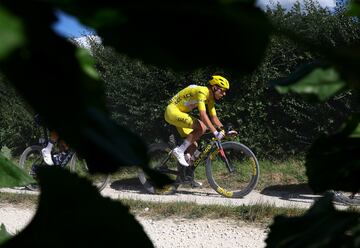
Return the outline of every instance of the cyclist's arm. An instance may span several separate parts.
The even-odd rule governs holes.
[[[221,130],[223,129],[223,125],[218,118],[217,115],[215,108],[215,104],[212,100],[212,102],[209,102],[208,105],[210,119],[213,125]]]
[[[213,133],[217,132],[217,131],[211,120],[210,120],[208,115],[206,111],[206,106],[207,96],[206,92],[204,92],[200,90],[197,95],[199,104],[198,103],[198,107],[200,119],[210,130]],[[209,111],[210,116],[216,115],[216,112],[214,107],[214,103],[212,102],[213,103],[208,103]]]
[[[200,120],[209,128],[212,133],[213,133],[218,130],[216,130],[216,129],[210,120],[206,112],[206,110],[199,110],[199,112]]]
[[[210,119],[211,121],[214,125],[215,126],[220,129],[222,129],[220,130],[224,129],[223,125],[219,119],[218,119],[217,115],[210,115]]]

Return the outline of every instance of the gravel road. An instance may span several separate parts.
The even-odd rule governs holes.
[[[258,226],[251,226],[248,224],[236,222],[228,219],[212,220],[199,219],[195,220],[183,219],[154,219],[147,217],[137,217],[138,221],[143,225],[145,231],[153,242],[156,247],[204,247],[208,248],[215,247],[247,247],[256,248],[265,247],[266,229]],[[249,205],[259,203],[265,203],[280,207],[290,207],[309,208],[311,205],[319,196],[313,195],[306,187],[284,188],[278,187],[270,188],[261,192],[254,191],[242,199],[231,199],[225,198],[219,195],[211,189],[200,189],[180,188],[175,195],[163,196],[147,194],[141,186],[134,184],[114,182],[101,192],[104,196],[116,199],[138,199],[148,201],[160,202],[181,201],[193,202],[197,204],[217,204],[233,206],[240,205]],[[4,223],[9,232],[15,233],[24,228],[31,219],[36,209],[24,209],[14,206],[2,206],[0,202],[0,223]],[[23,189],[2,189],[1,191],[11,192],[34,193]]]
[[[230,247],[241,247],[256,248],[265,247],[264,239],[267,237],[264,229],[254,226],[245,225],[244,223],[237,223],[231,220],[206,220],[202,219],[198,220],[178,219],[163,219],[159,220],[140,217],[137,218],[152,241],[155,247],[196,247]],[[0,223],[4,224],[9,232],[14,234],[22,230],[31,219],[35,212],[35,208],[29,209],[18,208],[14,206],[0,206]]]

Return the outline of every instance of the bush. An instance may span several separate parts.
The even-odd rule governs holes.
[[[116,53],[111,49],[90,40],[92,53],[97,62],[97,68],[106,86],[107,101],[113,118],[119,123],[137,133],[147,141],[151,142],[160,137],[165,138],[167,133],[163,116],[166,103],[177,91],[190,84],[206,84],[208,76],[217,72],[230,78],[231,88],[224,102],[220,102],[217,107],[220,119],[235,124],[240,131],[240,141],[250,146],[260,157],[280,159],[291,155],[302,156],[312,142],[321,134],[333,132],[350,113],[358,110],[357,96],[349,92],[341,96],[337,96],[322,104],[313,105],[306,102],[296,94],[280,95],[268,84],[271,80],[288,75],[300,65],[322,57],[278,35],[272,37],[271,42],[263,62],[253,74],[240,78],[233,78],[217,68],[202,68],[190,74],[175,73],[170,70],[157,68]],[[316,2],[307,1],[303,10],[298,2],[289,12],[285,12],[279,5],[275,10],[268,9],[267,14],[280,30],[295,30],[307,38],[328,46],[340,46],[357,42],[360,34],[358,23],[344,14],[344,9],[338,8],[335,13],[319,6]],[[314,114],[321,111],[322,115]]]
[[[32,142],[32,138],[36,132],[36,130],[32,124],[33,122],[33,116],[29,108],[18,94],[13,87],[12,87],[6,82],[5,78],[0,75],[0,143],[0,147],[7,147],[13,151],[14,155],[18,155],[22,152],[24,148]]]
[[[316,2],[307,1],[302,9],[298,2],[288,13],[279,5],[274,10],[268,9],[267,14],[279,31],[279,35],[273,36],[262,63],[254,73],[238,79],[218,68],[201,68],[191,73],[176,73],[171,70],[147,65],[142,62],[114,52],[111,48],[104,47],[92,37],[88,37],[92,54],[96,60],[96,67],[105,84],[108,107],[114,120],[138,134],[149,143],[159,138],[166,139],[170,131],[162,115],[169,99],[178,91],[188,85],[193,84],[205,85],[210,74],[218,73],[228,77],[231,83],[231,88],[224,101],[220,102],[217,107],[220,119],[225,123],[232,122],[240,132],[240,141],[250,146],[259,157],[279,159],[290,156],[302,156],[309,146],[319,135],[333,132],[350,113],[359,111],[358,96],[352,92],[336,96],[324,103],[314,105],[306,102],[296,94],[279,95],[269,83],[274,79],[287,76],[300,65],[319,59],[321,56],[281,36],[281,32],[293,30],[315,43],[330,47],[339,47],[360,42],[360,27],[358,21],[345,15],[344,9],[340,7],[333,12],[319,6]],[[0,146],[7,146],[18,153],[29,143],[36,132],[32,124],[32,114],[14,90],[0,76]]]

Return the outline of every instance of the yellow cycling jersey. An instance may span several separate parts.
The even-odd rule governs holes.
[[[170,101],[169,103],[174,105],[182,112],[188,113],[197,107],[199,111],[203,110],[206,111],[206,104],[208,107],[208,111],[211,116],[216,116],[216,111],[214,106],[215,104],[213,97],[210,97],[210,92],[208,88],[209,87],[194,85],[190,85],[176,94]]]

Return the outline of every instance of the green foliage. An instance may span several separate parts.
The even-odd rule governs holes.
[[[354,0],[351,0],[350,3],[348,14],[352,16],[358,16],[359,18],[360,14],[360,6],[358,2]]]
[[[338,99],[332,99],[323,104],[311,105],[295,95],[287,96],[281,96],[265,84],[276,76],[289,74],[292,68],[306,61],[306,55],[300,56],[296,53],[303,53],[301,48],[284,39],[274,38],[269,48],[264,61],[252,75],[239,79],[230,77],[233,87],[222,103],[217,107],[220,118],[226,122],[233,122],[240,131],[241,141],[251,146],[259,156],[279,158],[294,154],[303,153],[316,137],[324,133],[331,133],[354,107],[354,95],[348,94]],[[110,49],[91,41],[92,52],[97,61],[97,68],[106,86],[107,99],[113,118],[119,123],[138,133],[146,140],[150,142],[159,137],[166,138],[163,115],[164,109],[168,100],[181,88],[193,83],[202,85],[206,84],[207,77],[217,71],[227,74],[220,70],[212,68],[205,68],[190,74],[179,74],[153,67],[114,52]],[[313,112],[323,111],[324,116],[314,116]],[[284,47],[292,51],[284,53]],[[292,62],[291,65],[286,61],[289,57]],[[305,125],[306,129],[298,128]],[[282,58],[281,64],[278,57]],[[307,59],[311,59],[310,54]]]
[[[356,109],[356,103],[357,95],[350,92],[330,99],[324,103],[314,105],[306,102],[296,94],[283,96],[274,91],[267,83],[281,77],[287,78],[299,65],[322,57],[281,36],[273,36],[263,61],[252,74],[239,78],[230,75],[223,70],[215,67],[205,67],[190,73],[175,73],[170,70],[158,68],[130,58],[123,54],[119,54],[107,47],[90,40],[92,54],[95,58],[97,69],[104,82],[108,105],[113,118],[116,122],[129,128],[140,135],[144,140],[151,142],[157,138],[166,139],[167,134],[163,114],[168,100],[180,89],[190,84],[206,85],[208,76],[215,73],[224,74],[230,78],[232,89],[223,101],[218,104],[218,112],[222,122],[232,122],[240,131],[241,137],[240,141],[249,145],[254,149],[258,156],[278,159],[289,155],[302,154],[308,149],[310,144],[320,135],[333,132],[347,115]],[[312,14],[306,18],[296,7],[290,12],[285,14],[280,8],[267,13],[271,20],[283,28],[294,29],[301,26],[301,33],[307,37],[315,38],[321,38],[323,34],[319,30],[327,27],[328,20],[333,23],[340,19],[352,24],[351,19],[345,19],[340,11],[337,17],[331,16],[328,11],[308,3],[307,7]],[[353,36],[352,25],[340,31],[343,37]],[[315,15],[321,16],[324,20],[318,30],[314,30],[313,26],[319,26]],[[316,75],[318,81],[329,80],[335,81],[333,73],[330,79],[322,76]],[[312,114],[320,111],[325,114],[321,116]],[[342,45],[343,41],[336,41],[335,45]],[[352,38],[345,41],[349,43],[354,42]],[[317,89],[324,89],[329,87],[325,86]]]
[[[2,41],[0,45],[0,58],[3,58],[10,54],[12,51],[24,43],[25,39],[24,35],[23,34],[21,19],[15,16],[10,13],[4,8],[3,9],[0,5],[0,36],[2,37]]]
[[[271,231],[266,241],[268,247],[358,247],[360,243],[359,222],[359,214],[355,212],[343,212],[335,210],[332,204],[332,195],[327,195],[321,199],[302,217],[294,218],[277,217],[271,227]],[[357,133],[357,128],[360,122],[358,104],[353,110],[356,114],[352,115],[340,129],[334,134],[322,135],[312,144],[306,157],[306,172],[311,188],[316,192],[323,192],[334,189],[342,191],[358,192],[359,188],[358,178],[360,165],[358,156],[360,143]],[[358,39],[359,33],[359,23],[357,19],[346,17],[344,9],[339,8],[325,24],[331,24],[328,29],[321,29],[325,38],[316,40],[312,37],[297,34],[303,30],[294,30],[287,29],[290,37],[308,47],[314,54],[319,54],[323,61],[333,66],[340,74],[346,84],[337,95],[331,95],[333,99],[348,93],[347,89],[352,89],[352,93],[357,94],[360,87],[359,80],[360,76],[354,65],[360,61],[359,52],[360,44]],[[320,80],[316,84],[308,85],[317,99],[322,99],[324,95],[315,89],[322,86]],[[322,15],[318,16],[314,15],[313,7],[304,12],[304,16],[316,17],[319,23],[323,22]],[[333,28],[346,28],[351,27],[352,31],[348,36],[338,30]],[[319,116],[323,116],[323,112],[319,112]],[[292,88],[301,86],[295,84]],[[343,118],[340,124],[347,119]],[[313,5],[307,3],[309,7]]]
[[[90,4],[83,0],[76,0],[76,4],[85,4],[87,8],[81,8],[77,5],[66,2],[58,2],[58,7],[78,17],[83,23],[96,29],[98,34],[102,38],[105,45],[110,45],[120,52],[154,65],[188,71],[211,65],[224,68],[242,74],[251,72],[261,60],[269,39],[271,28],[267,19],[262,11],[254,6],[253,2],[208,0],[188,1],[175,1],[169,2],[161,0],[153,1],[139,1],[135,3],[129,2],[109,1],[105,4]],[[110,29],[121,35],[115,35]]]
[[[345,15],[345,9],[339,8],[333,13],[326,9],[319,6],[316,2],[306,1],[303,9],[300,8],[300,4],[295,4],[291,10],[286,12],[279,6],[274,10],[268,10],[267,12],[274,26],[278,31],[277,35],[272,37],[264,62],[260,67],[266,82],[272,83],[281,79],[286,78],[285,84],[289,84],[307,76],[303,72],[309,69],[305,65],[328,64],[322,61],[324,57],[320,49],[313,49],[311,46],[333,48],[354,45],[358,44],[360,33],[360,27],[357,21]],[[274,153],[286,153],[290,151],[296,154],[307,149],[314,140],[321,135],[333,133],[350,114],[359,110],[358,95],[355,91],[337,92],[338,85],[336,86],[335,95],[329,96],[326,102],[316,104],[307,102],[296,93],[279,96],[276,92],[266,91],[267,95],[263,99],[270,103],[266,109],[269,131],[265,136],[266,140],[270,133],[272,144],[275,149]],[[316,92],[324,88],[321,84],[325,78],[319,77],[317,86],[310,89]],[[296,40],[287,39],[287,35],[292,38],[291,34],[296,31]],[[336,79],[339,84],[344,80],[341,75],[341,79]],[[319,95],[321,99],[326,95]],[[317,67],[313,66],[310,72]],[[322,113],[320,116],[314,113]],[[303,40],[307,41],[304,45]]]
[[[32,138],[36,133],[36,129],[32,122],[33,118],[29,107],[26,105],[21,97],[3,76],[0,73],[0,147],[7,146],[17,155],[22,152],[27,145],[32,142]]]
[[[350,192],[357,192],[360,187],[357,176],[360,172],[360,160],[358,154],[360,143],[360,137],[351,137],[354,132],[356,132],[360,119],[360,115],[355,115],[348,119],[342,130],[334,135],[322,137],[313,143],[307,155],[306,167],[310,185],[315,192],[323,192],[330,189],[338,190],[342,190]]]
[[[0,60],[0,65],[7,78],[30,104],[43,118],[50,129],[54,129],[75,149],[87,159],[90,171],[114,172],[122,165],[135,165],[144,166],[147,160],[146,153],[146,147],[138,137],[127,130],[119,127],[108,118],[105,104],[103,87],[99,81],[90,76],[83,68],[84,64],[80,64],[76,53],[77,49],[74,45],[63,38],[50,31],[51,24],[56,20],[54,12],[54,5],[48,2],[28,1],[24,7],[27,11],[21,11],[12,1],[2,1],[2,6],[21,19],[28,39],[34,41],[26,44],[12,52],[11,56],[7,59]],[[49,93],[50,86],[56,90],[56,94],[64,99],[54,100],[54,94]],[[17,68],[21,68],[23,73],[19,73]],[[42,18],[44,12],[49,14]],[[32,18],[37,15],[40,18]],[[42,36],[42,40],[37,39]],[[23,56],[24,52],[28,56]],[[117,152],[122,150],[124,153]]]
[[[158,105],[152,105],[145,101],[152,97],[159,103],[158,97],[172,95],[177,89],[164,93],[163,81],[171,83],[179,80],[163,68],[170,67],[180,71],[201,68],[193,74],[180,74],[181,82],[204,80],[203,76],[217,68],[225,69],[237,78],[228,99],[234,104],[219,106],[224,113],[224,119],[235,120],[240,127],[245,143],[253,144],[257,152],[262,149],[271,154],[289,153],[304,150],[321,134],[330,133],[337,129],[350,113],[358,110],[356,89],[360,89],[358,68],[360,27],[357,19],[349,18],[341,7],[334,14],[311,1],[305,3],[304,11],[298,2],[288,13],[280,8],[266,13],[275,29],[271,28],[267,18],[251,2],[233,1],[189,1],[121,2],[117,1],[95,2],[80,0],[54,1],[26,1],[19,7],[18,3],[10,0],[2,0],[0,6],[0,21],[0,34],[11,39],[0,44],[0,65],[2,72],[35,111],[41,114],[50,128],[55,129],[73,147],[87,159],[90,171],[115,172],[120,166],[138,165],[147,167],[146,147],[138,136],[121,127],[109,118],[107,105],[120,109],[119,121],[124,115],[123,110],[131,114],[141,110],[138,105],[143,101],[148,104],[146,113],[151,116]],[[63,171],[52,169],[39,176],[43,183],[39,210],[33,221],[23,232],[6,242],[4,246],[18,247],[28,245],[40,247],[73,245],[80,246],[111,245],[120,230],[124,230],[122,239],[127,240],[132,237],[130,230],[136,230],[138,239],[130,240],[147,246],[151,244],[141,228],[122,206],[100,196],[96,190],[80,179]],[[117,51],[162,67],[159,77],[152,74],[159,69],[151,70],[151,77],[144,77],[150,71],[141,65],[133,70],[133,58],[127,74],[121,71],[122,82],[127,81],[126,75],[135,75],[129,84],[119,85],[115,77],[105,86],[109,95],[106,100],[103,86],[91,67],[92,62],[71,43],[56,35],[50,28],[56,19],[54,11],[57,7],[78,17],[81,22],[95,28],[104,40],[104,45],[112,45]],[[330,207],[329,199],[325,199],[307,215],[288,221],[276,220],[267,244],[299,247],[335,244],[343,244],[350,247],[358,243],[358,216],[339,214]],[[306,104],[299,95],[282,96],[265,84],[269,81],[290,75],[299,65],[310,62],[319,58],[335,68],[350,90],[331,97],[327,102],[314,105]],[[329,158],[350,154],[359,145],[357,139],[344,137],[340,142],[329,138],[314,144],[307,159],[308,175],[314,178],[324,177],[322,173]],[[345,170],[339,174],[344,179],[353,172],[358,174],[358,159],[354,156],[344,156],[344,164],[351,170]],[[350,179],[348,184],[343,185],[331,183],[318,186],[319,191],[336,186],[340,189],[358,189],[358,181]],[[99,76],[107,83],[108,68],[98,66]],[[110,232],[99,232],[98,226],[109,226],[108,219],[113,220]],[[265,57],[263,57],[271,31],[275,31]],[[87,223],[89,214],[96,215],[96,222]],[[61,101],[54,100],[54,94],[48,93],[54,88]],[[8,161],[1,159],[1,168],[9,168]],[[148,88],[136,99],[134,91]],[[332,166],[327,168],[329,174],[339,172]],[[129,110],[117,101],[127,100]],[[11,115],[2,106],[1,111],[9,119]],[[116,95],[120,88],[131,91],[132,95],[125,91]],[[144,76],[143,84],[136,84],[139,78]],[[110,95],[116,102],[108,104]],[[149,119],[143,119],[141,124],[147,124]],[[69,220],[74,222],[70,227],[76,229],[69,229]],[[136,122],[125,120],[135,126]],[[75,235],[81,229],[81,235]],[[11,131],[5,130],[5,135]]]
[[[160,183],[169,181],[147,167],[146,146],[139,137],[118,125],[109,117],[105,102],[103,86],[90,68],[91,62],[70,42],[54,33],[50,28],[56,20],[55,10],[59,8],[77,16],[80,21],[96,29],[104,40],[104,44],[111,44],[118,50],[152,63],[171,66],[184,69],[194,68],[200,65],[216,65],[231,68],[239,73],[250,72],[260,60],[267,43],[270,30],[267,20],[259,9],[248,3],[236,2],[200,1],[188,3],[182,1],[167,3],[163,1],[153,2],[121,3],[117,1],[99,2],[86,2],[82,0],[71,0],[58,2],[30,1],[24,2],[20,9],[18,4],[9,0],[2,0],[1,5],[0,20],[10,21],[17,20],[22,24],[21,28],[0,26],[4,33],[14,32],[19,42],[13,46],[4,42],[0,65],[2,72],[30,106],[41,115],[48,127],[57,131],[61,137],[86,159],[90,172],[115,172],[120,166],[139,165],[151,176],[157,175]],[[41,205],[39,213],[25,230],[4,245],[13,246],[36,244],[35,246],[62,246],[69,245],[63,234],[65,229],[72,245],[79,246],[100,245],[113,240],[99,235],[93,225],[84,225],[92,228],[85,232],[83,228],[76,226],[76,231],[83,230],[83,239],[68,234],[76,234],[75,229],[71,233],[65,225],[59,225],[59,221],[65,222],[79,220],[78,224],[85,224],[85,219],[76,219],[71,216],[82,216],[84,209],[90,210],[89,205],[98,206],[91,214],[99,210],[99,205],[106,198],[85,199],[86,206],[68,208],[69,199],[73,200],[79,198],[69,193],[70,197],[60,202],[66,212],[60,215],[58,210],[49,216],[50,211]],[[60,187],[50,187],[61,183],[53,183],[53,177],[61,178],[49,172],[49,192],[43,186],[40,204],[47,203],[50,209],[56,210],[59,205],[49,199],[70,191],[59,191]],[[109,226],[105,223],[104,212],[114,220],[117,213],[124,213],[124,209],[105,204],[94,226]],[[224,37],[221,43],[214,39],[213,27]],[[134,240],[149,246],[148,238],[139,236]],[[236,53],[230,48],[236,44],[242,47]],[[122,239],[132,238],[131,233],[124,232]],[[246,56],[247,61],[237,60],[240,54]],[[80,187],[81,181],[76,177],[73,183]],[[41,225],[45,219],[51,220],[50,225]],[[85,192],[76,191],[86,196],[86,188],[79,187]],[[51,225],[62,227],[55,232]],[[52,91],[56,91],[59,100],[54,98]],[[39,239],[39,233],[48,233]],[[113,230],[118,233],[119,229],[117,225]],[[171,35],[162,35],[171,30]],[[21,37],[25,37],[26,42],[22,42]],[[167,28],[170,23],[174,28]],[[56,217],[54,219],[42,217]],[[114,232],[112,237],[117,237]]]
[[[272,36],[263,61],[253,74],[239,78],[225,70],[214,67],[205,67],[189,73],[175,72],[171,70],[152,66],[143,62],[115,52],[115,50],[97,43],[89,37],[91,45],[91,53],[95,59],[96,70],[104,82],[107,107],[112,118],[117,123],[128,128],[139,135],[147,142],[153,142],[156,138],[166,139],[169,131],[163,117],[164,109],[169,99],[180,89],[190,84],[196,84],[205,85],[209,76],[217,72],[228,76],[232,84],[232,89],[223,101],[218,104],[218,113],[223,122],[232,122],[242,135],[240,141],[251,146],[259,157],[280,159],[292,155],[303,154],[314,140],[323,134],[333,133],[351,112],[357,111],[358,107],[357,100],[358,96],[351,91],[331,97],[327,94],[328,99],[325,103],[314,104],[304,101],[298,94],[280,95],[267,83],[286,79],[290,83],[300,79],[292,75],[302,67],[315,59],[322,59],[320,55],[293,42],[280,35]],[[319,39],[325,39],[328,46],[341,46],[345,44],[352,44],[357,41],[359,29],[353,20],[344,15],[343,10],[339,9],[334,15],[310,2],[307,4],[308,12],[306,16],[295,6],[291,11],[286,13],[280,8],[268,12],[267,15],[277,28],[283,30],[297,30],[305,37],[315,42]],[[19,152],[23,149],[23,144],[30,141],[29,132],[19,135],[12,132],[11,127],[1,133],[9,140],[4,144]],[[77,49],[77,60],[83,61],[82,68],[89,76],[97,74],[91,68],[92,61],[88,58],[84,50]],[[325,72],[315,76],[318,81],[330,80],[324,77],[331,72]],[[29,129],[33,129],[28,121],[18,123],[17,128],[25,125]],[[322,28],[333,41],[330,45],[324,36]],[[326,86],[313,88],[313,90],[328,89]],[[341,29],[331,32],[334,24]],[[342,80],[333,78],[332,82],[339,82],[340,87]],[[310,74],[307,82],[314,83]],[[313,115],[314,112],[320,112],[324,115]]]
[[[3,146],[0,151],[0,155],[4,156],[5,158],[11,160],[12,157],[11,152],[11,148],[10,150],[7,146]]]
[[[138,134],[146,140],[150,140],[155,137],[161,137],[165,129],[164,124],[163,114],[166,103],[174,93],[173,88],[180,89],[182,81],[178,75],[172,72],[159,69],[155,67],[145,65],[141,62],[124,56],[117,55],[112,49],[103,47],[95,42],[90,40],[91,46],[91,51],[97,62],[96,67],[105,83],[105,90],[108,106],[113,119],[118,123],[127,127]]]
[[[31,177],[23,170],[10,161],[10,160],[6,158],[0,153],[0,188],[7,187],[24,186],[34,182],[34,179]]]
[[[10,238],[11,238],[11,236],[7,231],[4,225],[4,224],[1,223],[0,230],[0,244],[4,242]]]
[[[290,92],[295,92],[299,94],[306,95],[310,102],[313,98],[313,101],[325,101],[327,100],[343,88],[345,84],[341,79],[339,74],[333,69],[324,69],[318,68],[309,74],[304,78],[298,81],[295,85],[285,86],[276,86],[277,90],[282,94]]]

